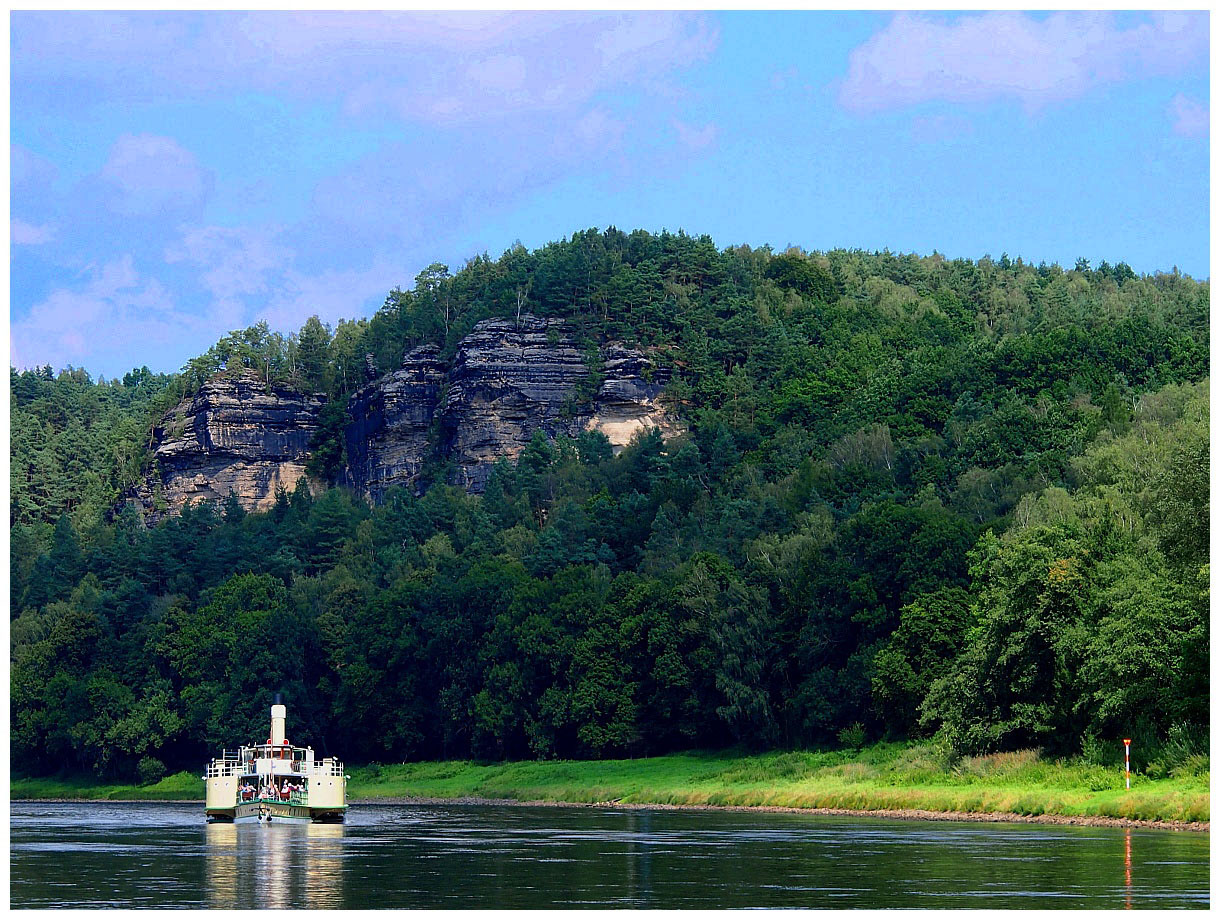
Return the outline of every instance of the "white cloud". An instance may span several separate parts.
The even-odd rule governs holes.
[[[192,153],[179,145],[174,139],[150,134],[124,134],[117,139],[100,174],[102,181],[113,190],[113,207],[121,213],[132,215],[147,215],[193,208],[202,202],[208,191],[210,178],[200,166]]]
[[[839,100],[846,109],[866,113],[932,101],[964,103],[1014,99],[1030,110],[1080,96],[1098,86],[1126,79],[1178,72],[1200,60],[1206,60],[1208,45],[1208,17],[1206,13],[1155,14],[1142,24],[1123,28],[1112,13],[1057,12],[1040,19],[1018,12],[991,12],[948,20],[910,13],[897,13],[888,26],[850,53],[848,74],[840,87]]]
[[[480,13],[327,12],[177,13],[15,12],[12,18],[12,66],[15,91],[58,95],[68,79],[82,98],[118,99],[208,96],[229,90],[274,92],[309,101],[337,100],[347,113],[444,123],[495,120],[508,113],[583,107],[599,93],[618,87],[647,85],[711,55],[719,35],[705,15],[686,13]]]
[[[1208,137],[1210,127],[1210,106],[1179,93],[1171,100],[1168,110],[1173,120],[1173,133],[1186,137]]]
[[[83,365],[95,373],[115,374],[144,363],[160,371],[174,370],[228,332],[265,319],[273,329],[288,333],[298,330],[307,317],[315,313],[332,325],[340,319],[367,315],[395,285],[410,277],[402,265],[383,258],[364,269],[304,272],[293,267],[293,253],[278,243],[270,231],[236,228],[203,227],[190,229],[166,254],[166,261],[197,269],[196,277],[169,285],[138,271],[131,255],[89,268],[78,283],[61,285],[11,323],[10,360],[14,367]]]
[[[612,19],[613,25],[599,34],[594,43],[605,67],[635,69],[652,66],[689,65],[706,57],[716,45],[718,38],[714,28],[704,20],[669,14],[652,15],[622,14]]]
[[[342,318],[351,319],[368,314],[368,305],[380,306],[393,286],[406,284],[410,275],[399,264],[381,259],[368,269],[326,271],[312,275],[295,271],[286,272],[267,306],[257,311],[258,318],[267,320],[271,328],[288,332],[298,330],[309,316],[317,314],[322,321],[333,326]]]
[[[41,245],[49,242],[54,238],[55,228],[50,225],[33,225],[13,217],[10,221],[10,241],[12,245]]]
[[[208,226],[185,229],[182,239],[167,248],[165,258],[168,263],[186,262],[201,270],[200,281],[216,302],[230,307],[253,295],[265,295],[270,291],[274,276],[284,270],[291,260],[292,253],[275,241],[275,231],[248,227],[231,228]]]
[[[714,126],[687,125],[666,131],[672,114],[666,104],[635,104],[639,94],[669,102],[674,73],[710,56],[719,38],[713,23],[701,13],[423,14],[409,13],[91,13],[18,11],[11,18],[13,106],[58,112],[64,119],[96,117],[90,106],[167,105],[245,94],[267,94],[287,110],[342,112],[335,129],[367,133],[367,141],[337,144],[353,158],[300,173],[302,208],[283,226],[203,227],[202,213],[216,179],[178,139],[151,134],[125,134],[116,142],[103,169],[56,194],[45,162],[14,147],[15,209],[25,223],[13,235],[28,240],[59,227],[51,247],[66,265],[94,262],[107,268],[57,282],[51,295],[17,289],[12,324],[14,353],[36,363],[78,361],[108,373],[141,362],[167,370],[206,348],[219,335],[262,318],[287,333],[315,311],[329,322],[363,314],[435,257],[468,246],[475,216],[485,221],[576,170],[613,169],[638,137],[671,148],[680,137],[695,144],[714,138]],[[116,288],[113,267],[134,264],[155,274]],[[71,338],[72,307],[81,309],[83,331]],[[169,314],[154,312],[153,299],[172,305]],[[386,122],[397,119],[415,123],[405,131]],[[226,188],[227,212],[239,196]],[[280,167],[260,160],[253,172]]]
[[[265,318],[271,327],[286,333],[297,330],[309,316],[316,313],[327,323],[364,314],[371,298],[379,304],[392,287],[403,282],[402,268],[379,258],[369,269],[325,270],[312,274],[296,268],[296,253],[281,241],[280,230],[272,228],[206,226],[185,229],[181,239],[165,251],[166,262],[187,264],[198,270],[198,285],[210,295],[206,313],[226,318],[226,328],[240,328]]]
[[[10,358],[15,367],[50,365],[120,366],[132,350],[132,342],[137,342],[147,364],[167,346],[181,346],[188,341],[196,345],[205,338],[209,324],[206,319],[177,310],[168,292],[157,280],[140,277],[129,255],[93,269],[84,284],[57,288],[11,326]]]
[[[316,183],[308,214],[293,234],[294,246],[310,265],[312,256],[325,259],[329,252],[358,250],[368,254],[400,253],[418,247],[442,249],[447,240],[479,220],[486,220],[575,169],[605,169],[622,159],[629,123],[603,105],[565,118],[507,124],[492,132],[473,126],[456,127],[445,144],[431,144],[418,140],[390,143]],[[328,267],[342,267],[326,259]],[[556,228],[557,235],[572,229]]]

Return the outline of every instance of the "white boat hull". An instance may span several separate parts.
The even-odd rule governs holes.
[[[307,806],[303,805],[266,801],[257,801],[238,804],[234,811],[233,823],[307,824],[312,822],[313,816],[311,809]]]
[[[263,824],[286,825],[307,825],[313,823],[313,819],[308,817],[303,818],[294,816],[287,816],[264,814],[250,816],[234,817],[233,824]]]
[[[209,809],[207,816],[209,821],[248,824],[262,823],[277,824],[343,823],[345,808],[313,808],[300,804],[262,800],[257,801],[242,803],[231,809]]]

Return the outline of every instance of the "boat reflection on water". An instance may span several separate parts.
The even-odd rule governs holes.
[[[205,824],[205,868],[208,906],[212,908],[237,908],[240,904],[237,846],[238,828],[234,824]]]
[[[342,907],[342,852],[344,824],[321,824],[268,826],[257,824],[240,825],[225,823],[206,824],[206,886],[208,907],[225,909],[306,907],[311,908]]]
[[[629,812],[626,824],[627,835],[625,876],[630,902],[638,904],[648,904],[652,902],[653,895],[652,876],[652,812]]]
[[[309,857],[306,862],[304,877],[304,903],[311,908],[337,908],[343,906],[343,879],[342,875],[344,824],[316,824],[306,826],[305,831],[309,846]]]

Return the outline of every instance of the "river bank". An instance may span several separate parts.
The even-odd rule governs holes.
[[[758,805],[682,805],[647,803],[603,802],[572,802],[537,800],[496,799],[472,796],[445,798],[404,796],[353,800],[352,805],[466,805],[487,806],[607,808],[616,810],[749,812],[811,814],[840,817],[876,818],[900,820],[988,823],[1016,823],[1098,827],[1139,828],[1182,831],[1210,832],[1210,821],[1192,821],[1152,820],[1098,816],[1080,816],[979,812],[931,811],[916,809],[880,809],[810,808]]]
[[[1072,761],[1042,759],[1032,750],[955,760],[930,744],[880,744],[858,751],[770,753],[747,757],[738,753],[680,754],[634,760],[522,762],[483,764],[458,761],[350,767],[349,798],[355,802],[429,801],[530,804],[793,810],[835,814],[922,818],[941,816],[954,820],[1014,820],[1050,823],[1115,823],[1203,829],[1210,819],[1209,774],[1199,773],[1154,779],[1134,774],[1130,791],[1124,788],[1122,769]],[[14,779],[9,791],[13,799],[198,800],[203,790],[197,775],[182,773],[148,786],[109,786],[51,779]]]

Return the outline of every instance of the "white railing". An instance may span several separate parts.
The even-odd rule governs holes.
[[[321,760],[310,760],[295,756],[290,760],[286,758],[265,758],[257,756],[261,748],[245,748],[239,753],[225,751],[222,757],[212,760],[207,767],[207,777],[225,777],[239,775],[249,775],[255,773],[260,760],[271,759],[272,773],[334,777],[344,777],[344,765],[335,758],[328,758]],[[302,755],[305,749],[301,749]]]
[[[309,771],[312,775],[329,776],[338,777],[344,775],[343,764],[332,759],[327,759],[320,761],[314,761]]]

